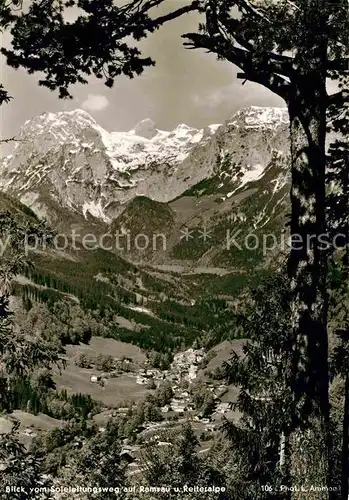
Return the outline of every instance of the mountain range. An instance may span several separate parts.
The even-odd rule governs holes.
[[[98,231],[129,231],[134,235],[157,231],[166,234],[166,252],[130,251],[126,257],[135,260],[143,257],[151,262],[164,264],[195,261],[198,267],[210,265],[222,267],[232,264],[234,260],[221,248],[228,228],[251,230],[273,227],[283,213],[288,190],[288,125],[287,110],[282,108],[265,108],[253,106],[241,110],[221,124],[210,125],[200,130],[181,124],[172,131],[159,130],[150,119],[143,120],[128,132],[107,132],[87,113],[80,109],[68,112],[45,113],[26,122],[21,129],[13,153],[5,158],[0,168],[0,188],[32,209],[41,218],[45,218],[56,230],[68,232],[73,228]],[[189,236],[185,237],[186,231],[203,231],[208,232],[206,244],[201,246]]]
[[[4,158],[0,167],[1,211],[7,209],[31,223],[35,219],[45,219],[51,228],[69,241],[68,247],[37,249],[30,254],[35,270],[27,269],[26,275],[17,277],[16,294],[40,302],[70,300],[95,316],[107,336],[160,350],[192,344],[197,337],[210,333],[217,341],[236,335],[233,312],[237,302],[243,300],[244,290],[279,261],[279,247],[264,252],[261,244],[255,246],[256,238],[261,243],[265,235],[283,235],[288,207],[289,179],[289,145],[287,111],[280,108],[249,107],[241,110],[221,124],[214,124],[200,130],[181,124],[172,131],[159,130],[150,119],[143,120],[128,132],[107,132],[85,111],[45,113],[26,122],[20,132],[12,154]],[[97,243],[93,248],[83,246],[84,238],[92,235]],[[77,247],[71,245],[73,232],[78,235]],[[105,248],[100,241],[113,243]]]

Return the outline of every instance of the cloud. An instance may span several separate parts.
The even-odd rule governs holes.
[[[108,107],[110,104],[108,100],[104,95],[94,94],[88,94],[87,99],[82,102],[82,108],[92,111],[100,111]]]
[[[191,96],[191,101],[194,106],[200,108],[201,112],[210,111],[220,109],[223,111],[224,107],[232,112],[243,107],[251,105],[270,106],[284,106],[282,99],[261,86],[257,84],[249,82],[244,86],[242,85],[242,81],[236,79],[235,81],[228,85],[222,86],[219,88],[215,88],[200,94],[196,93]]]
[[[217,89],[213,89],[203,94],[194,94],[192,97],[192,101],[194,105],[199,107],[214,108],[224,103],[228,103],[232,101],[236,92],[237,85],[234,81],[234,83]]]

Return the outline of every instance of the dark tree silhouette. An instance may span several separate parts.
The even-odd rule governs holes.
[[[292,338],[290,296],[290,288],[284,270],[262,281],[251,293],[251,304],[240,322],[245,335],[250,340],[244,345],[242,356],[234,353],[230,361],[223,366],[223,371],[228,382],[240,388],[236,406],[241,415],[238,425],[226,419],[223,428],[234,450],[238,450],[241,457],[243,499],[257,498],[261,500],[275,498],[275,492],[279,491],[278,498],[285,499],[290,497],[290,491],[280,491],[280,485],[291,487],[289,473],[290,464],[289,445],[289,438],[292,431],[292,392],[288,382],[289,373],[292,361]]]
[[[349,291],[348,287],[349,267],[349,143],[349,108],[342,107],[335,104],[330,109],[329,114],[331,119],[330,128],[336,132],[336,139],[331,143],[329,148],[327,177],[329,186],[329,192],[327,199],[328,219],[332,238],[335,243],[330,249],[330,254],[333,266],[339,273],[340,278],[336,280],[335,292],[338,302],[345,304],[348,299]],[[344,400],[342,430],[342,467],[341,498],[347,499],[349,495],[349,312],[345,306],[336,319],[339,327],[336,332],[339,341],[331,356],[331,368],[332,376],[339,375],[344,379]],[[339,85],[343,90],[348,88],[349,74],[347,77],[339,76]],[[330,279],[329,286],[333,289],[333,284]]]

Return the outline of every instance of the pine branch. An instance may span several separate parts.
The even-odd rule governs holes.
[[[144,2],[144,0],[134,0],[134,1],[120,8],[120,11],[129,12],[135,13],[135,12],[139,13],[143,13],[148,11],[150,9],[156,7],[165,1],[166,0],[148,0]]]
[[[249,13],[253,15],[251,16],[257,17],[270,24],[271,22],[269,18],[264,15],[255,7],[248,1],[250,0],[237,0],[236,5],[241,7],[241,8],[245,10],[246,13]]]
[[[281,75],[272,73],[250,73],[252,74],[244,73],[238,73],[236,77],[245,81],[249,81],[260,84],[265,86],[275,93],[281,97],[285,98],[287,95],[287,88],[289,84],[289,80],[285,77]]]
[[[226,41],[231,42],[232,37],[241,46],[252,53],[256,54],[257,49],[250,41],[245,38],[243,29],[240,24],[240,21],[236,19],[220,19],[219,23],[224,26],[224,34]],[[269,65],[273,65],[272,71],[276,73],[288,75],[288,77],[291,75],[294,58],[272,52],[263,52],[263,54],[258,53],[259,57],[263,57],[263,60],[268,62]]]
[[[216,53],[220,57],[228,60],[239,67],[244,71],[243,78],[264,85],[278,95],[285,98],[287,94],[287,89],[288,83],[283,76],[280,75],[278,71],[280,69],[277,61],[261,61],[258,65],[253,58],[253,53],[249,51],[235,46],[233,43],[226,40],[220,35],[214,38],[208,35],[193,33],[187,33],[181,37],[187,38],[191,41],[184,43],[184,46],[195,49],[198,48],[206,48],[210,52]]]
[[[186,14],[194,11],[198,11],[200,6],[200,2],[199,0],[195,0],[189,5],[185,6],[173,11],[166,15],[158,17],[153,20],[152,19],[152,24],[156,27],[158,27],[167,22],[175,19],[182,16],[184,14]]]
[[[22,139],[15,138],[17,137],[15,136],[12,137],[4,139],[0,139],[0,143],[19,142],[26,142]]]

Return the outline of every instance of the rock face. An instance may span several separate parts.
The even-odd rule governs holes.
[[[181,124],[172,131],[159,131],[150,119],[145,119],[128,132],[107,132],[87,113],[80,109],[71,112],[45,113],[26,122],[22,128],[13,154],[5,158],[1,167],[0,188],[18,198],[40,216],[44,216],[51,222],[58,219],[57,210],[67,209],[82,217],[89,217],[109,223],[121,214],[129,201],[140,196],[145,196],[157,202],[167,203],[194,189],[195,196],[215,194],[225,200],[248,184],[262,178],[276,154],[280,157],[280,173],[286,164],[286,152],[288,148],[287,109],[250,107],[238,112],[221,125],[212,125],[200,130]],[[279,190],[282,182],[275,172],[274,187]]]
[[[155,123],[150,119],[148,118],[143,120],[137,124],[134,130],[135,135],[139,137],[142,137],[149,140],[156,136],[158,134],[158,130],[156,128]]]

